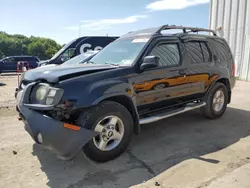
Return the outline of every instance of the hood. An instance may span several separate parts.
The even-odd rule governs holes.
[[[28,81],[45,80],[50,83],[56,83],[59,81],[74,77],[97,72],[116,68],[118,68],[111,65],[99,65],[101,64],[96,65],[90,64],[81,65],[77,64],[79,65],[60,66],[62,65],[54,66],[47,66],[41,67],[27,71],[28,72],[23,73],[23,79]]]

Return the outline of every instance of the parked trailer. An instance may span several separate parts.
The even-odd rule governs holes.
[[[73,57],[82,53],[84,53],[90,50],[100,50],[106,46],[110,43],[117,39],[119,37],[101,36],[90,36],[88,37],[81,37],[72,41],[67,44],[56,53],[51,59],[39,62],[39,66],[43,65],[52,64],[61,64]]]

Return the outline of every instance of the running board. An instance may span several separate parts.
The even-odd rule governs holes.
[[[206,105],[206,103],[204,102],[201,102],[197,103],[190,103],[185,106],[178,109],[177,109],[163,113],[158,114],[148,117],[140,119],[139,123],[142,124],[146,124],[161,120],[172,116],[186,112],[192,110],[199,108]]]

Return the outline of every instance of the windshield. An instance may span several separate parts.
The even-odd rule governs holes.
[[[130,66],[134,61],[142,49],[145,45],[148,39],[125,39],[123,40],[118,40],[111,43],[103,49],[95,56],[91,59],[91,63],[98,64],[108,64],[119,65]]]
[[[60,49],[51,59],[51,60],[56,58],[65,50],[74,42],[77,40],[74,40],[70,42]]]
[[[98,52],[90,51],[92,52],[88,52],[75,56],[75,57],[70,59],[61,65],[69,65],[83,63],[89,60],[90,57],[91,59],[91,55],[92,56]]]
[[[7,57],[0,59],[0,61],[3,61],[8,59],[8,57]]]

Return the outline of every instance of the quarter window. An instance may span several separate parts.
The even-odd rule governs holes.
[[[198,63],[211,62],[212,58],[212,56],[210,50],[208,48],[206,43],[204,42],[186,42],[185,45],[187,52],[189,58],[191,63]]]
[[[212,39],[211,41],[215,50],[216,53],[219,61],[222,62],[229,60],[233,59],[232,58],[232,55],[229,47],[225,41],[220,39]]]
[[[161,44],[157,46],[151,51],[150,55],[159,57],[159,66],[175,66],[180,64],[180,55],[179,51],[178,44]]]

